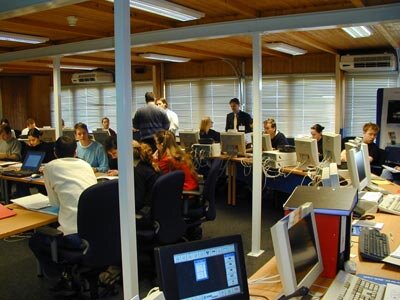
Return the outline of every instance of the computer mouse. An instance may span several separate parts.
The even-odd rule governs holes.
[[[35,173],[31,175],[31,178],[40,178],[41,176],[41,174],[37,174]]]

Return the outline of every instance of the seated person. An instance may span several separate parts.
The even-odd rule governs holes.
[[[210,117],[204,117],[201,121],[199,130],[199,134],[200,138],[210,138],[214,140],[214,142],[219,143],[220,141],[220,133],[212,129],[213,125],[214,122],[212,121]]]
[[[38,129],[40,129],[36,127],[36,124],[34,119],[32,118],[28,118],[26,121],[26,126],[28,126],[21,131],[21,136],[27,136],[29,130],[34,128]]]
[[[0,125],[6,125],[10,126],[11,129],[11,127],[9,122],[7,118],[2,118],[0,121]],[[11,130],[12,136],[12,137],[16,138],[16,135],[14,130],[12,128]]]
[[[117,176],[118,174],[118,155],[117,140],[116,136],[111,136],[106,139],[104,143],[104,147],[108,157],[108,161],[109,165],[108,175],[113,176]]]
[[[21,160],[21,143],[15,138],[12,135],[11,129],[9,125],[0,125],[0,160],[4,160],[19,161]]]
[[[60,226],[58,228],[64,234],[58,242],[58,247],[62,248],[77,249],[81,249],[81,240],[77,232],[77,215],[78,201],[81,194],[85,189],[97,183],[97,179],[88,163],[75,157],[77,144],[71,137],[61,136],[55,143],[54,148],[56,159],[47,164],[44,169],[44,177],[45,185],[51,205],[59,207],[58,222]],[[60,277],[59,288],[63,286],[69,278],[61,277],[64,270],[60,265],[53,262],[49,253],[50,243],[50,238],[39,234],[35,233],[29,241],[29,245],[32,251],[40,263],[42,269],[45,276],[52,277]]]
[[[284,134],[277,130],[277,128],[275,120],[271,118],[268,118],[263,122],[264,126],[264,132],[265,134],[269,134],[271,138],[271,142],[273,149],[278,149],[280,146],[289,145],[289,144]]]
[[[94,172],[107,172],[109,168],[107,155],[104,149],[103,145],[95,141],[90,140],[88,133],[88,129],[86,124],[82,123],[78,123],[74,125],[75,134],[75,138],[77,141],[77,157],[78,157],[88,162],[92,167]]]
[[[324,127],[319,124],[315,124],[310,128],[311,130],[311,132],[310,133],[313,139],[316,139],[317,141],[318,152],[320,160],[323,158],[323,140],[322,133],[325,127]]]
[[[54,153],[54,144],[52,143],[41,142],[40,137],[42,134],[38,129],[34,128],[28,131],[28,140],[26,144],[23,148],[22,155],[22,159],[23,161],[28,151],[34,151],[45,152],[45,156],[43,160],[43,163],[47,163],[54,159],[55,158]]]
[[[109,127],[110,123],[110,121],[108,117],[103,117],[102,120],[102,126],[104,130],[108,132],[109,136],[115,137],[116,136],[116,132],[114,130]]]
[[[185,175],[184,185],[183,190],[185,191],[198,190],[198,176],[193,164],[192,160],[189,154],[186,154],[177,144],[175,139],[175,135],[171,132],[167,131],[160,131],[154,135],[154,137],[157,149],[153,156],[156,162],[161,170],[164,174],[174,170],[180,170],[184,171]]]

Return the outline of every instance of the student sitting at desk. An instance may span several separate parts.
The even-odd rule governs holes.
[[[12,135],[11,129],[9,125],[0,125],[0,160],[5,160],[20,161],[21,159],[21,145],[19,141],[15,138]]]
[[[110,136],[105,140],[104,144],[104,148],[106,152],[107,153],[109,166],[108,175],[113,176],[117,176],[118,174],[118,155],[117,140],[116,136]]]
[[[210,117],[204,117],[201,121],[199,130],[199,134],[200,138],[210,138],[214,140],[214,142],[219,143],[220,141],[220,133],[212,129],[213,125],[214,122],[212,121]]]
[[[317,141],[318,152],[320,159],[320,161],[323,155],[323,140],[322,133],[325,127],[324,127],[319,124],[315,124],[309,129],[311,129],[310,133],[313,139],[316,139]]]
[[[45,152],[45,156],[43,160],[43,163],[47,163],[54,159],[55,158],[54,153],[54,148],[53,143],[49,143],[43,142],[40,139],[40,138],[42,134],[38,129],[34,128],[28,131],[28,140],[25,146],[23,147],[22,152],[22,159],[23,161],[28,151],[34,151]]]
[[[198,176],[193,164],[192,160],[189,154],[186,154],[177,144],[175,140],[175,136],[172,132],[166,131],[160,131],[154,135],[154,137],[157,149],[153,156],[156,162],[163,173],[167,173],[174,170],[181,170],[185,172],[185,176],[183,191],[198,190]]]
[[[2,118],[0,121],[0,125],[6,125],[10,126],[10,128],[12,127],[11,126],[7,118]],[[15,138],[16,138],[16,135],[14,130],[12,129],[11,129],[12,137]]]
[[[90,140],[88,133],[88,129],[86,124],[82,123],[77,123],[74,127],[75,133],[75,137],[77,141],[77,156],[82,159],[88,162],[92,167],[94,172],[107,172],[109,168],[108,163],[108,159],[105,151],[103,146],[99,143],[95,141]]]
[[[28,118],[26,121],[26,126],[28,126],[21,131],[21,136],[27,136],[29,130],[34,128],[39,129],[36,126],[35,120],[31,118]]]
[[[278,149],[278,147],[286,145],[290,145],[289,144],[285,136],[282,132],[278,131],[277,128],[275,120],[271,118],[268,118],[263,122],[264,126],[264,132],[265,134],[269,134],[271,138],[271,142],[273,149]]]
[[[88,163],[75,157],[77,144],[74,140],[66,136],[61,136],[55,143],[55,155],[57,158],[46,165],[44,169],[44,180],[49,199],[51,205],[59,207],[58,221],[60,226],[57,228],[65,234],[59,239],[57,244],[59,248],[77,249],[81,248],[81,240],[77,232],[77,213],[78,201],[81,194],[85,189],[97,183],[96,177]],[[66,276],[61,277],[63,270],[61,265],[53,262],[49,253],[50,242],[50,238],[41,234],[35,233],[29,241],[29,245],[32,251],[40,263],[42,269],[44,274],[49,277],[60,277],[61,279],[56,288],[65,290],[70,289],[71,294],[73,290],[72,284]]]

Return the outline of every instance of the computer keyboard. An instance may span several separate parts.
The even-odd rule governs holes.
[[[386,234],[382,233],[375,229],[366,227],[362,229],[360,233],[359,240],[359,252],[362,257],[371,260],[376,261],[380,261],[386,257],[390,254],[388,238]]]
[[[373,184],[372,183],[368,185],[365,189],[365,190],[375,192],[380,192],[385,195],[392,194],[391,192],[385,189],[378,186],[379,185]]]
[[[400,195],[398,194],[392,194],[390,195],[386,195],[384,196],[382,201],[380,202],[378,206],[379,210],[384,212],[400,215]]]
[[[340,270],[334,280],[325,294],[322,300],[345,300],[368,299],[374,299],[379,300],[383,299],[383,297],[385,290],[385,286],[383,285],[377,284],[371,281],[365,280],[358,277],[349,273]]]

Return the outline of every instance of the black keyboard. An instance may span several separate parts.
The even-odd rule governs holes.
[[[387,235],[383,233],[381,233],[377,230],[372,228],[363,228],[360,234],[359,239],[359,252],[362,257],[371,260],[376,261],[380,261],[384,258],[388,256],[390,252],[389,247],[389,243]]]
[[[5,176],[16,177],[21,177],[19,178],[31,176],[33,173],[32,171],[22,170],[11,170],[7,171],[2,171],[1,174]]]

